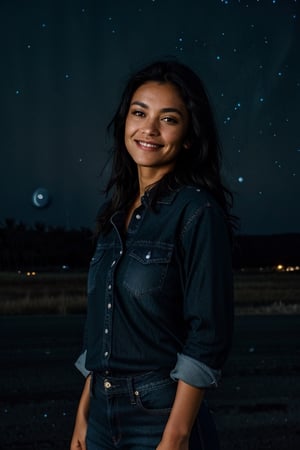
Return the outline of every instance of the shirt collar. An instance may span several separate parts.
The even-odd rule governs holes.
[[[161,194],[157,201],[158,204],[164,204],[168,205],[172,204],[176,196],[180,189],[180,188],[176,189],[170,189],[166,192]],[[152,189],[148,191],[146,191],[146,192],[142,199],[142,203],[146,205],[148,205],[152,198],[156,190]]]

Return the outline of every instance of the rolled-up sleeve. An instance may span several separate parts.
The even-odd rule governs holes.
[[[86,369],[86,358],[87,350],[84,350],[79,356],[75,362],[75,367],[81,372],[84,377],[87,377],[90,373],[91,372]]]
[[[221,370],[230,349],[233,329],[233,292],[231,246],[227,224],[223,213],[217,205],[207,202],[205,205],[195,210],[186,223],[181,234],[181,272],[184,295],[183,311],[186,330],[186,337],[183,348],[177,358],[177,363],[170,375],[175,379],[180,379],[193,386],[206,388],[217,385],[221,375]]]

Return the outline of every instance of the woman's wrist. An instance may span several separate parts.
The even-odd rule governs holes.
[[[171,414],[167,423],[165,427],[163,435],[169,439],[175,439],[176,441],[189,439],[192,430],[193,422],[189,420],[185,417],[180,414],[180,415],[175,414]]]

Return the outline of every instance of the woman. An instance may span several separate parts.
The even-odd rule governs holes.
[[[218,385],[221,369],[229,350],[232,332],[233,312],[232,301],[230,193],[224,188],[220,178],[220,149],[211,109],[201,81],[189,68],[175,61],[161,61],[153,64],[138,72],[129,80],[112,123],[115,141],[112,174],[106,193],[112,191],[111,198],[101,209],[98,218],[99,233],[96,250],[91,262],[88,281],[88,309],[83,352],[76,365],[87,377],[79,405],[70,449],[106,450],[115,448],[131,450],[169,450],[218,449],[218,440],[212,419],[203,398],[206,389]]]

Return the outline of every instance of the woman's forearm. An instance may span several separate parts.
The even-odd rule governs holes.
[[[79,413],[80,414],[87,418],[88,416],[90,400],[90,388],[91,376],[89,375],[86,380],[81,396],[78,407],[77,414]]]
[[[81,396],[78,407],[76,416],[74,429],[72,437],[70,446],[70,450],[86,450],[86,438],[88,418],[89,413],[90,399],[90,388],[91,376],[89,375],[86,380]]]
[[[179,379],[176,395],[170,415],[163,434],[162,440],[158,448],[160,450],[172,448],[188,448],[188,441],[204,395],[205,390],[191,386],[180,380]]]

